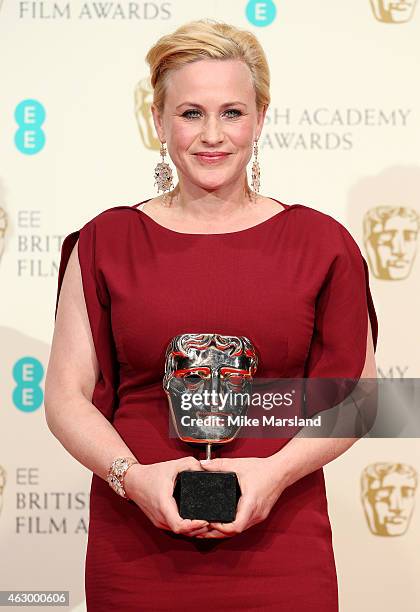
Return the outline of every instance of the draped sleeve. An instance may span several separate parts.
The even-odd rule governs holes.
[[[94,389],[91,401],[106,418],[111,422],[117,403],[118,373],[118,362],[113,338],[110,311],[111,306],[109,295],[104,278],[100,271],[98,251],[96,236],[97,230],[97,217],[87,223],[79,230],[73,232],[66,236],[62,244],[58,278],[58,285],[55,310],[55,319],[57,315],[58,302],[64,275],[70,255],[78,239],[78,256],[81,272],[84,296],[94,345],[99,366],[99,376]]]
[[[313,333],[305,365],[305,369],[306,387],[312,393],[307,393],[306,416],[310,416],[343,400],[355,389],[364,367],[367,344],[368,316],[371,326],[374,351],[376,352],[378,333],[378,322],[370,288],[368,265],[357,244],[347,229],[334,219],[328,230],[329,265],[316,299]],[[361,380],[359,387],[364,384]]]

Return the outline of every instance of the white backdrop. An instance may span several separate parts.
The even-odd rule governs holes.
[[[379,321],[377,360],[379,377],[412,378],[419,377],[420,260],[416,253],[420,210],[419,117],[420,92],[418,82],[420,9],[403,1],[390,9],[388,0],[245,2],[175,0],[171,2],[65,2],[4,0],[0,8],[0,285],[0,400],[0,589],[70,590],[71,610],[84,610],[84,570],[90,473],[67,453],[46,427],[42,404],[45,372],[53,329],[61,239],[103,210],[115,205],[132,204],[155,195],[153,169],[160,158],[156,141],[146,134],[152,123],[143,82],[148,76],[144,55],[159,36],[194,18],[213,17],[255,32],[267,53],[272,75],[272,100],[260,142],[261,192],[290,204],[300,202],[330,214],[347,226],[367,258],[368,243],[363,236],[363,217],[379,206],[399,207],[389,222],[400,227],[401,251],[409,261],[396,280],[386,263],[397,248],[394,243],[375,255],[385,264],[380,274],[369,260],[371,289]],[[400,504],[404,510],[399,535],[377,534],[365,515],[361,497],[361,472],[368,466],[380,462],[410,466],[417,472],[420,461],[418,439],[359,440],[347,453],[325,467],[342,611],[412,612],[420,607],[418,546],[420,521],[413,499],[402,498],[398,484],[382,511],[388,516]],[[137,110],[145,94],[146,111]]]

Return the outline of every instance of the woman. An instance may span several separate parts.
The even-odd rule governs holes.
[[[147,55],[154,90],[153,119],[161,143],[166,143],[178,175],[178,185],[172,190],[171,170],[165,164],[165,147],[155,173],[158,187],[164,194],[133,205],[108,208],[67,237],[62,248],[54,334],[46,384],[46,418],[52,432],[78,461],[93,471],[85,581],[88,611],[113,610],[271,610],[337,612],[338,604],[337,581],[322,466],[346,451],[356,438],[233,439],[206,464],[202,448],[190,447],[168,433],[168,402],[162,387],[166,347],[177,334],[206,332],[249,337],[259,354],[258,376],[275,378],[324,377],[374,377],[377,322],[368,282],[368,267],[350,233],[330,216],[305,205],[287,205],[259,193],[258,143],[269,101],[269,72],[264,52],[254,36],[229,25],[203,20],[187,24],[159,40]],[[236,471],[242,491],[235,520],[231,524],[182,519],[172,494],[177,473],[184,470]],[[248,188],[246,169],[253,151],[252,189]],[[130,458],[119,477],[114,459]]]

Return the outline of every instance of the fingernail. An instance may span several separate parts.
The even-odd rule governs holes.
[[[210,461],[209,459],[202,459],[204,460],[200,460],[201,465],[202,464],[211,462]]]

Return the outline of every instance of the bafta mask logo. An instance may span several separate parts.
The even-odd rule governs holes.
[[[160,151],[160,142],[156,135],[151,111],[151,107],[153,99],[153,89],[150,81],[150,77],[146,77],[139,81],[135,88],[135,112],[136,120],[142,141],[145,147],[152,150]]]
[[[369,465],[363,470],[361,477],[361,499],[368,525],[371,532],[375,535],[390,537],[402,535],[407,531],[414,508],[417,483],[417,473],[412,466],[400,463],[388,463],[382,462]]]
[[[8,220],[7,215],[3,208],[0,207],[0,262],[5,248],[5,240],[6,232],[8,224]]]
[[[366,212],[363,221],[363,238],[370,268],[375,277],[385,280],[402,280],[408,277],[416,255],[420,218],[418,213],[414,209],[400,206],[378,206]]]
[[[2,466],[0,464],[0,515],[2,510],[3,504],[3,493],[5,488],[6,482],[6,472]]]
[[[166,350],[165,373],[163,380],[163,387],[167,395],[177,435],[184,442],[195,443],[228,442],[237,435],[239,428],[232,419],[244,416],[249,405],[252,387],[252,379],[259,363],[256,351],[250,340],[244,336],[228,336],[210,333],[194,334],[186,333],[173,337]]]
[[[397,1],[387,0],[370,0],[370,2],[375,18],[379,21],[386,23],[403,23],[411,20],[412,16],[413,16],[417,0],[401,0]]]

